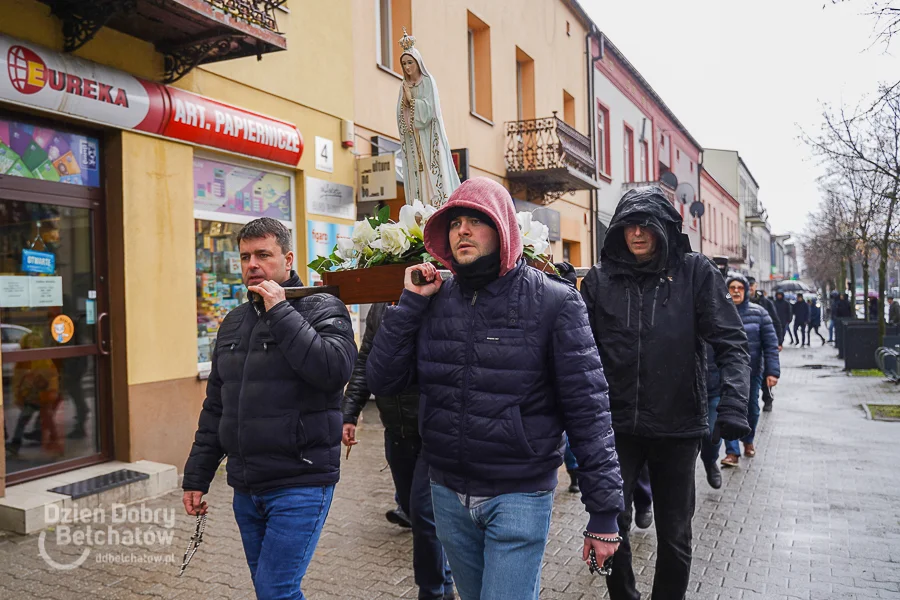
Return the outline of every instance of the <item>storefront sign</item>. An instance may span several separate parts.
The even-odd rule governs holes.
[[[341,219],[356,220],[356,207],[354,201],[353,187],[306,176],[306,205],[308,213]]]
[[[292,220],[291,178],[285,175],[194,157],[194,206],[196,210],[256,217],[270,217],[285,221]]]
[[[97,139],[80,135],[63,132],[45,127],[39,127],[13,121],[0,119],[0,174],[94,187],[100,186],[99,167],[99,144]]]
[[[21,271],[27,273],[51,274],[55,273],[55,257],[52,253],[42,252],[27,249],[23,249],[22,254],[22,258]]]
[[[397,198],[397,189],[395,179],[395,153],[386,153],[375,156],[361,158],[357,161],[359,176],[359,201],[365,201],[391,200]]]
[[[124,129],[133,129],[184,141],[296,166],[304,150],[302,137],[295,125],[225,104],[175,88],[137,78],[123,72],[0,34],[0,99]]]

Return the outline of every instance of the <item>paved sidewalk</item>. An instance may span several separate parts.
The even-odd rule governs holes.
[[[740,469],[725,472],[722,490],[709,489],[700,465],[697,471],[697,508],[694,523],[694,564],[689,599],[900,599],[900,469],[896,466],[900,424],[867,421],[859,404],[864,401],[900,401],[897,388],[873,378],[852,378],[841,373],[832,348],[786,349],[783,354],[783,378],[776,391],[775,412],[762,414],[756,459],[742,459]],[[94,547],[82,566],[68,571],[56,570],[40,557],[39,536],[0,535],[0,599],[187,598],[254,598],[230,504],[231,495],[221,476],[216,479],[208,499],[212,510],[205,541],[182,579],[176,576],[193,522],[181,512],[180,492],[146,502],[147,509],[170,509],[176,517],[173,544]],[[392,507],[393,487],[383,459],[382,429],[372,406],[366,411],[358,445],[346,464],[325,529],[303,589],[311,600],[415,598],[411,565],[411,535],[384,520],[384,512]],[[541,598],[570,600],[606,598],[604,582],[590,575],[580,560],[581,532],[587,519],[579,499],[561,487],[556,499],[550,540],[546,551]],[[639,586],[647,597],[652,579],[655,544],[653,531],[634,531],[633,540]],[[73,562],[85,547],[56,545],[57,530],[44,533],[45,554],[58,563]],[[128,564],[97,562],[109,554],[146,561]],[[177,564],[154,563],[167,557]],[[93,524],[104,531],[109,524]],[[826,365],[818,370],[804,365]],[[125,524],[111,526],[124,532]],[[86,530],[85,523],[72,528]]]

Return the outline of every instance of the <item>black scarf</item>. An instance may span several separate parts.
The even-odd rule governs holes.
[[[451,259],[454,272],[461,286],[465,289],[471,291],[479,290],[499,278],[500,266],[500,252],[498,248],[496,252],[479,258],[471,263],[464,265],[457,263],[455,259]]]

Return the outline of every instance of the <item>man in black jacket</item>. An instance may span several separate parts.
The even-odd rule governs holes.
[[[206,394],[194,443],[184,469],[183,502],[188,515],[206,514],[207,504],[203,499],[222,459],[227,457],[227,481],[234,490],[233,508],[258,599],[304,597],[299,586],[310,562],[332,500],[334,487],[339,479],[342,389],[349,379],[357,353],[347,308],[334,296],[322,294],[286,301],[284,288],[303,285],[292,268],[294,259],[290,231],[277,219],[260,218],[245,225],[238,234],[243,281],[252,300],[231,311],[223,321],[218,332]]]
[[[581,287],[610,388],[610,402],[615,442],[621,465],[626,510],[619,517],[619,529],[625,539],[616,554],[608,586],[611,600],[638,600],[628,535],[631,519],[630,506],[635,483],[644,464],[648,463],[653,494],[658,545],[656,569],[652,594],[654,600],[683,599],[689,584],[692,542],[691,522],[695,504],[694,468],[702,437],[709,435],[705,379],[706,363],[705,341],[713,347],[721,375],[721,394],[714,436],[732,440],[748,434],[747,405],[750,371],[747,335],[719,271],[707,257],[691,252],[689,240],[681,231],[682,219],[658,187],[644,187],[629,191],[621,200],[611,222],[601,254],[601,262],[590,270]]]
[[[807,326],[808,327],[810,311],[801,293],[796,294],[796,300],[792,307],[792,312],[794,319],[793,335],[794,339],[793,345],[800,344],[802,348],[809,345]]]
[[[390,396],[377,396],[375,400],[384,429],[385,453],[392,475],[400,508],[410,518],[413,536],[413,559],[414,579],[419,589],[418,600],[454,599],[453,585],[442,547],[436,532],[428,467],[421,453],[422,442],[418,430],[419,386],[414,384],[399,394]],[[349,448],[357,444],[356,431],[359,416],[371,396],[366,377],[366,361],[388,304],[378,303],[371,306],[366,321],[366,328],[355,366],[346,390],[342,407],[343,417],[343,443]]]
[[[774,304],[779,321],[782,327],[779,337],[779,346],[783,346],[785,335],[789,337],[793,344],[794,338],[791,332],[790,324],[792,319],[793,309],[789,301],[786,300],[784,292],[780,291],[776,291]]]

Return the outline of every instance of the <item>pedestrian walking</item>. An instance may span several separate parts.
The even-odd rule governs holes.
[[[889,306],[889,324],[895,326],[900,325],[900,303],[896,303],[894,296],[888,296],[887,299]]]
[[[823,347],[827,343],[825,339],[819,331],[819,327],[821,326],[822,314],[821,308],[817,304],[817,298],[813,298],[809,300],[810,312],[810,320],[808,338],[811,338],[812,333],[814,333],[821,339]]]
[[[744,446],[744,456],[751,458],[756,454],[754,440],[760,412],[759,405],[759,392],[763,384],[775,387],[780,376],[780,366],[775,329],[767,312],[760,307],[751,303],[746,295],[749,285],[743,276],[736,274],[729,277],[727,281],[728,289],[744,325],[749,345],[751,375],[748,408],[748,419],[751,431],[739,440]],[[721,463],[724,467],[735,467],[739,466],[740,450],[738,440],[726,440],[726,454]],[[718,456],[718,443],[712,439],[715,453]]]
[[[391,472],[400,509],[410,522],[413,536],[413,571],[419,600],[438,600],[454,598],[453,583],[442,546],[437,537],[431,495],[431,489],[427,466],[421,452],[421,439],[418,431],[419,387],[415,383],[398,394],[387,396],[376,396],[375,400],[384,429],[385,456]],[[345,391],[342,408],[343,416],[343,444],[349,448],[357,444],[356,433],[359,416],[371,396],[366,377],[366,362],[376,333],[381,325],[388,303],[372,304],[366,319],[366,328],[352,375]],[[385,515],[391,523],[399,516],[393,509]]]
[[[879,321],[878,310],[878,297],[870,297],[868,300],[868,315],[867,319],[870,321]]]
[[[196,436],[183,472],[183,502],[188,515],[207,514],[207,504],[203,499],[222,459],[227,457],[227,483],[234,489],[233,510],[258,599],[286,598],[305,599],[300,587],[321,533],[339,477],[342,391],[349,379],[357,352],[347,307],[333,295],[321,294],[286,301],[284,288],[303,285],[293,268],[294,258],[290,231],[278,220],[263,217],[246,224],[237,235],[243,278],[251,301],[236,307],[225,317],[219,329]]]
[[[829,326],[829,337],[827,341],[829,343],[834,343],[834,333],[840,295],[835,289],[830,294],[830,301],[828,318]]]
[[[423,455],[430,468],[437,534],[447,554],[459,595],[464,600],[522,600],[539,598],[542,559],[548,537],[557,472],[563,461],[565,431],[578,465],[578,482],[589,517],[584,536],[582,559],[589,563],[592,553],[600,565],[615,552],[619,541],[615,515],[624,509],[620,475],[610,419],[606,381],[581,297],[569,283],[526,266],[513,203],[508,191],[493,180],[479,177],[464,182],[426,223],[424,238],[427,251],[455,274],[444,283],[431,263],[409,267],[399,305],[388,308],[369,355],[366,369],[369,388],[377,395],[398,394],[416,380],[420,387],[419,421]],[[428,283],[416,286],[411,277],[418,270]]]
[[[615,557],[612,572],[607,581],[611,600],[638,600],[629,536],[633,491],[645,462],[649,468],[658,546],[652,595],[655,600],[682,599],[689,585],[692,544],[691,522],[695,504],[694,470],[702,436],[708,435],[704,376],[706,363],[704,340],[714,347],[723,378],[723,391],[716,424],[717,434],[729,439],[737,439],[750,432],[746,414],[750,369],[746,334],[719,272],[709,258],[691,251],[689,239],[681,232],[682,219],[658,186],[631,189],[621,199],[609,227],[601,253],[601,262],[590,270],[581,287],[609,383],[615,441],[622,471],[626,510],[619,517],[619,530],[624,539]]]
[[[784,336],[783,327],[779,318],[774,302],[767,298],[762,291],[757,290],[756,280],[752,277],[747,277],[750,288],[750,301],[764,308],[770,316],[775,329],[778,342],[778,351],[781,352],[782,348],[782,341]],[[774,401],[774,395],[771,389],[767,384],[762,386],[763,412],[771,412]]]
[[[794,340],[793,345],[809,346],[808,333],[809,316],[810,312],[809,307],[805,302],[802,294],[798,293],[792,310],[794,319],[794,327],[793,334]]]
[[[835,311],[835,318],[842,319],[853,318],[852,306],[846,293],[841,293]]]
[[[782,330],[778,340],[779,346],[783,346],[785,335],[790,338],[790,343],[793,344],[795,340],[790,326],[793,315],[793,308],[791,304],[785,297],[784,292],[778,290],[775,295],[776,298],[774,302],[779,320],[782,326]]]

